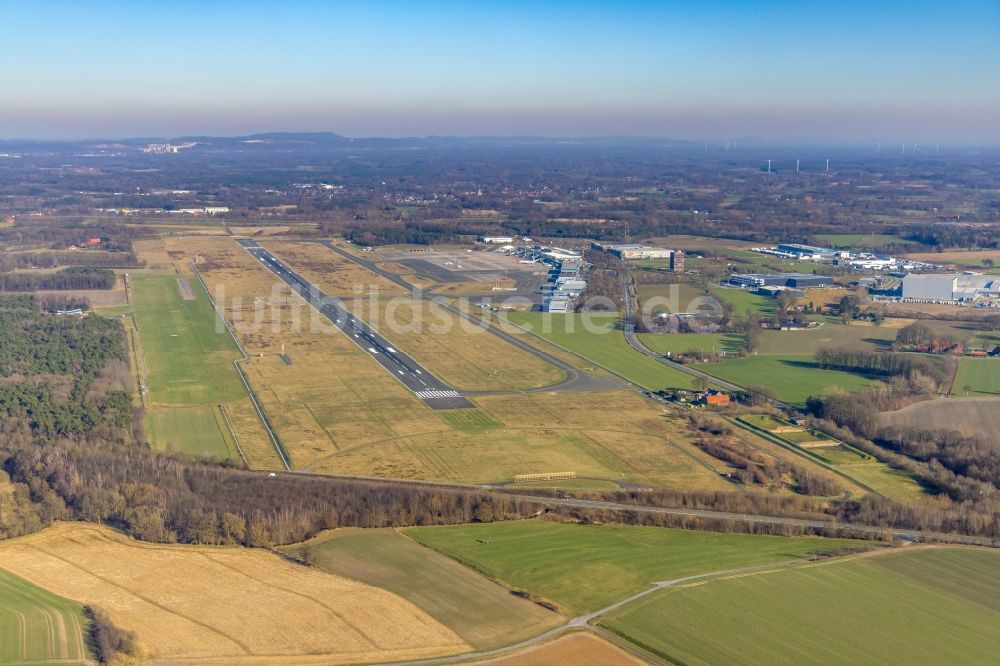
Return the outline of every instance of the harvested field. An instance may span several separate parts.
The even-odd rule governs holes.
[[[883,413],[880,417],[882,424],[896,426],[931,430],[938,429],[955,430],[967,436],[977,436],[994,439],[1000,430],[1000,398],[979,397],[964,399],[953,398],[915,403],[899,410]]]
[[[925,252],[906,254],[907,258],[938,264],[951,264],[959,266],[982,269],[984,259],[1000,263],[1000,250],[983,250],[967,251],[955,250],[957,251],[933,252]]]
[[[607,641],[588,632],[576,632],[504,657],[474,662],[479,666],[549,666],[561,664],[571,664],[575,666],[641,666],[647,663]]]
[[[565,618],[536,604],[511,594],[504,588],[448,557],[418,544],[393,529],[342,529],[324,533],[305,543],[284,547],[280,550],[300,559],[308,559],[317,567],[385,589],[410,601],[456,633],[476,650],[485,650],[525,640],[563,623]]]
[[[92,664],[93,656],[84,638],[84,632],[90,626],[80,604],[57,596],[18,577],[0,568],[0,664],[19,664],[23,665],[59,663],[72,664]]]
[[[0,544],[0,560],[14,573],[54,593],[105,609],[117,625],[135,631],[146,655],[158,663],[257,664],[333,664],[414,659],[468,650],[468,645],[455,634],[408,601],[386,591],[321,571],[296,565],[267,552],[236,547],[158,545],[133,541],[107,528],[81,524],[59,524],[40,533]]]

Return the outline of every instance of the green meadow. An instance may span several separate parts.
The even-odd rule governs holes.
[[[513,589],[526,591],[556,603],[570,614],[591,612],[642,590],[655,582],[699,574],[801,558],[840,547],[870,547],[866,542],[812,538],[798,538],[716,533],[638,526],[587,525],[528,520],[485,524],[408,528],[403,533],[419,542],[464,563]]]
[[[850,558],[694,583],[662,590],[610,614],[600,624],[672,662],[693,665],[724,664],[800,665],[977,664],[996,663],[1000,646],[1000,552],[948,548],[882,553],[875,557]]]

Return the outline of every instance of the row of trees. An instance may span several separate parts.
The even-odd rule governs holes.
[[[16,273],[0,274],[0,291],[29,292],[40,290],[106,290],[111,289],[115,286],[116,276],[111,270],[103,269],[72,267],[53,273]]]
[[[61,518],[111,524],[133,536],[147,541],[213,544],[239,544],[257,548],[302,541],[325,529],[344,527],[370,528],[484,522],[528,515],[535,509],[504,495],[460,489],[363,482],[291,474],[271,476],[218,465],[170,458],[131,444],[112,447],[94,441],[60,441],[47,446],[27,445],[9,454],[2,464],[12,481],[26,489],[17,496],[31,499],[35,515],[23,505],[8,508],[9,516],[21,515],[22,528],[28,530]]]
[[[933,383],[936,388],[943,389],[949,385],[954,373],[954,363],[953,359],[933,358],[904,353],[886,353],[847,349],[820,348],[814,355],[819,368],[844,371],[884,377],[903,376],[915,382],[921,377]]]

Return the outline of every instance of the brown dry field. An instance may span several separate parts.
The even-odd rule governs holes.
[[[947,264],[951,263],[969,266],[981,266],[981,261],[985,259],[989,259],[1000,264],[1000,250],[979,250],[977,251],[954,251],[917,253],[907,254],[906,257],[919,261],[923,261],[940,264]]]
[[[408,601],[381,589],[308,567],[295,565],[267,551],[243,548],[153,544],[137,542],[104,527],[78,523],[62,523],[36,534],[0,543],[0,561],[6,569],[53,593],[104,609],[118,626],[135,631],[144,654],[156,664],[337,664],[416,659],[465,651],[470,648],[455,634]]]
[[[489,666],[641,666],[647,663],[613,644],[591,633],[576,632],[504,657],[482,661],[473,662],[478,665]]]
[[[582,478],[633,481],[671,489],[725,490],[728,486],[718,472],[722,466],[691,445],[681,434],[686,428],[683,423],[667,421],[661,411],[630,391],[590,393],[550,393],[483,396],[474,399],[493,424],[443,427],[433,431],[373,441],[341,451],[317,462],[314,469],[323,472],[485,483],[508,481],[516,474],[572,471]],[[454,417],[442,412],[442,419],[461,417],[456,411]]]
[[[291,227],[287,225],[280,225],[276,226],[229,226],[228,228],[232,234],[243,236],[268,236],[284,234],[290,231]]]
[[[109,290],[47,290],[32,292],[37,296],[74,297],[87,299],[93,307],[98,308],[118,307],[127,305],[126,294],[122,281],[120,278],[113,289]]]
[[[351,311],[382,333],[389,341],[453,386],[466,390],[527,389],[549,386],[565,379],[563,372],[532,355],[517,348],[480,327],[466,321],[433,301],[407,299],[380,299],[374,303],[366,301],[346,302]]]
[[[704,237],[689,235],[673,235],[675,236],[659,237],[644,240],[642,243],[669,249],[692,250],[702,249],[709,250],[720,247],[743,249],[761,245],[757,243],[733,239]]]
[[[343,302],[353,313],[381,333],[392,343],[447,382],[458,388],[472,390],[545,387],[565,378],[562,372],[539,359],[518,349],[501,339],[463,320],[435,303],[410,297],[403,288],[317,244],[288,241],[268,242],[268,248],[329,294],[344,295],[343,275],[350,275],[353,284],[366,284],[364,292],[349,291]],[[378,288],[372,298],[371,286]]]
[[[957,431],[967,436],[981,436],[995,440],[1000,429],[1000,398],[982,397],[984,398],[949,398],[915,403],[902,409],[882,414],[880,418],[883,425],[888,425],[926,429],[945,429]]]
[[[404,295],[408,293],[403,287],[382,277],[317,243],[286,240],[269,240],[263,245],[276,256],[286,262],[304,277],[320,287],[327,294],[347,299],[358,297],[366,298],[374,289],[379,296],[391,296]]]
[[[199,268],[212,294],[223,299],[223,310],[251,358],[244,368],[258,397],[275,426],[296,468],[310,465],[317,458],[372,438],[388,437],[440,427],[440,419],[354,343],[319,317],[297,296],[230,239],[201,243],[194,248],[202,256]],[[293,365],[287,365],[277,356],[283,346]],[[259,318],[252,313],[257,306]]]
[[[660,409],[630,392],[508,394],[473,398],[479,409],[433,411],[406,389],[340,331],[318,332],[305,325],[296,331],[291,325],[295,312],[308,325],[310,310],[298,297],[279,291],[272,296],[273,276],[231,239],[188,239],[188,252],[200,254],[199,269],[213,295],[225,294],[223,310],[252,358],[244,366],[253,388],[285,446],[295,468],[337,474],[461,482],[505,481],[522,472],[576,471],[578,475],[615,480],[631,480],[673,488],[722,489],[726,486],[704,455],[683,439],[684,425],[667,423]],[[268,469],[278,465],[265,440],[256,448],[246,445],[250,425],[262,433],[248,406],[242,415],[227,411],[251,463]],[[255,328],[238,324],[251,321],[256,298],[262,307]],[[287,366],[278,356],[282,343],[293,364]]]
[[[158,238],[156,239],[145,239],[134,241],[133,246],[137,255],[146,262],[144,272],[174,271],[175,261],[168,251],[168,242],[174,247],[179,242],[173,238],[168,239]]]

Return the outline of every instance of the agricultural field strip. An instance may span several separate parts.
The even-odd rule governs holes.
[[[238,241],[240,245],[324,316],[360,348],[369,354],[395,378],[412,392],[434,408],[472,407],[471,403],[455,390],[407,355],[393,348],[387,340],[353,315],[336,298],[328,296],[276,258],[256,241]]]
[[[292,471],[291,463],[289,455],[282,444],[255,392],[252,388],[247,376],[240,364],[249,360],[249,356],[243,344],[222,309],[212,296],[204,279],[192,262],[192,271],[197,278],[209,301],[216,315],[223,324],[229,335],[243,357],[234,361],[234,366],[249,397],[260,423],[286,471]],[[237,440],[236,443],[240,455],[246,463],[246,457]],[[232,435],[236,441],[236,433],[234,429]],[[248,463],[248,469],[252,467]],[[226,416],[227,425],[229,420]]]
[[[545,642],[567,632],[583,630],[592,631],[590,624],[593,620],[634,602],[662,589],[699,580],[742,574],[751,574],[755,572],[803,564],[801,558],[779,562],[724,570],[694,575],[653,583],[650,587],[595,611],[571,618],[565,624],[518,643],[500,648],[478,652],[472,652],[453,656],[392,663],[382,666],[429,666],[433,664],[441,664],[454,663],[505,655]]]
[[[59,597],[0,568],[0,617],[8,616],[6,626],[0,626],[0,663],[37,663],[41,662],[78,663],[91,663],[83,636],[85,621],[80,606],[69,600]],[[27,653],[31,648],[45,650],[46,654],[33,656]],[[10,616],[16,617],[17,629],[13,628],[9,623]]]
[[[939,663],[946,656],[949,663],[985,663],[982,657],[992,651],[1000,636],[996,629],[995,578],[992,574],[997,554],[981,549],[925,546],[902,549],[887,549],[805,563],[782,569],[719,576],[707,581],[676,585],[673,589],[625,608],[600,624],[675,663],[725,663],[739,654],[740,663],[885,663],[892,657],[903,663],[919,663],[922,648],[940,652],[926,663]],[[732,642],[713,643],[711,633],[733,631]],[[978,657],[964,661],[961,646],[974,644]],[[960,632],[946,638],[926,633],[928,627]],[[926,646],[880,644],[893,641],[926,640]],[[854,641],[857,632],[871,629],[873,636]],[[934,571],[953,566],[937,580]],[[837,616],[849,619],[846,626],[836,624]],[[908,625],[891,626],[894,617]],[[799,624],[799,613],[807,614]],[[908,648],[912,654],[900,656]]]
[[[600,628],[592,626],[591,622],[614,611],[621,609],[649,595],[671,587],[676,587],[699,581],[774,572],[783,569],[792,569],[816,566],[816,563],[797,559],[719,570],[655,582],[645,589],[594,611],[573,617],[564,624],[527,640],[500,648],[451,656],[405,662],[397,662],[398,666],[409,664],[416,666],[435,664],[445,664],[482,659],[510,654],[552,639],[566,632],[584,630],[600,635]],[[881,550],[837,557],[824,564],[865,557],[870,557],[893,552],[889,550]],[[641,651],[646,659],[656,656],[645,653],[641,646],[629,643]]]
[[[137,542],[106,528],[76,523],[62,523],[36,534],[5,542],[0,551],[11,569],[35,583],[103,607],[126,628],[136,628],[140,640],[162,659],[235,659],[243,657],[304,658],[322,654],[351,663],[452,653],[469,647],[457,635],[396,594],[347,578],[290,564],[274,554],[254,549],[168,545]],[[263,608],[237,608],[233,602],[250,594],[262,599]],[[212,596],[196,593],[211,580],[221,587]],[[130,565],[115,567],[116,557]],[[205,576],[201,583],[189,578]],[[298,619],[287,618],[297,612]]]

